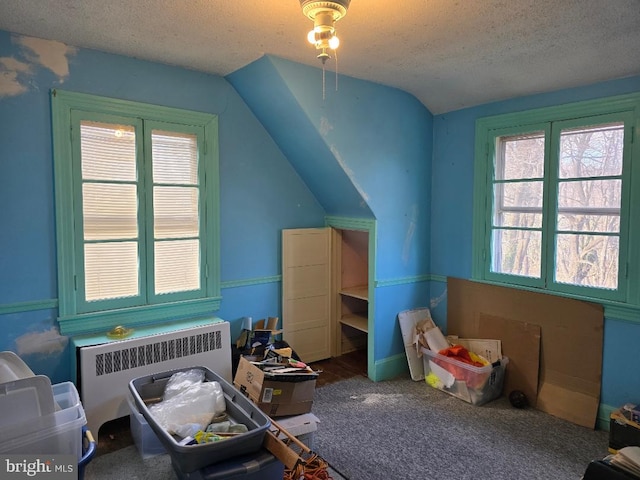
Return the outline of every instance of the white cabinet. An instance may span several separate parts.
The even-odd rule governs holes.
[[[369,325],[369,236],[368,230],[343,229],[329,227],[325,228],[282,230],[283,339],[289,343],[304,362],[311,362],[367,348]]]

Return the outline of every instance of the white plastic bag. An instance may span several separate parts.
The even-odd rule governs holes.
[[[201,383],[204,381],[205,375],[203,370],[192,369],[187,371],[177,372],[172,375],[166,385],[164,391],[163,400],[167,400],[187,389],[195,384]]]
[[[184,432],[183,425],[190,425],[189,429],[193,430],[193,424],[197,424],[204,431],[214,417],[226,411],[226,403],[220,382],[212,381],[192,384],[173,396],[149,407],[150,412],[160,426],[172,434],[176,434],[180,431]]]

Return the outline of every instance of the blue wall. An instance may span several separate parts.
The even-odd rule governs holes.
[[[369,329],[370,345],[374,347],[374,371],[369,370],[370,378],[381,379],[407,368],[404,349],[396,317],[399,311],[428,305],[429,292],[430,208],[431,186],[430,182],[433,116],[414,96],[400,90],[340,75],[336,91],[335,74],[327,70],[325,99],[322,94],[322,73],[320,68],[306,66],[267,55],[227,77],[269,132],[329,215],[362,218],[375,218],[377,223],[377,251],[373,327]]]
[[[336,93],[331,72],[327,72],[326,100],[322,99],[321,70],[266,56],[225,78],[120,56],[62,46],[55,63],[45,62],[24,38],[0,31],[0,126],[0,346],[0,350],[17,350],[36,372],[49,375],[55,383],[71,377],[67,341],[57,333],[55,236],[49,90],[58,88],[219,114],[221,193],[221,270],[223,300],[218,315],[232,322],[232,335],[239,333],[238,317],[248,315],[257,318],[280,315],[281,229],[323,226],[325,215],[375,218],[378,230],[375,301],[375,350],[381,378],[406,364],[396,316],[399,311],[429,305],[438,324],[446,330],[446,276],[471,278],[473,151],[476,118],[484,116],[640,91],[640,77],[489,104],[433,117],[415,98],[405,92],[341,75]],[[605,327],[602,402],[613,406],[638,399],[640,377],[626,374],[640,369],[637,347],[640,336],[640,325],[607,317]]]
[[[222,303],[217,315],[232,322],[232,336],[240,333],[239,317],[246,315],[257,318],[280,315],[281,229],[324,226],[325,211],[280,150],[234,89],[224,78],[173,67],[85,49],[66,48],[54,42],[47,45],[63,49],[50,59],[51,50],[33,50],[26,38],[0,31],[0,58],[6,69],[0,71],[6,81],[0,84],[0,251],[0,313],[0,349],[17,351],[36,373],[48,375],[55,382],[69,380],[71,374],[67,339],[56,332],[57,298],[50,90],[55,88],[212,113],[219,115],[220,166],[221,256]]]
[[[431,272],[435,275],[471,278],[472,256],[473,186],[475,121],[481,117],[635,92],[640,92],[640,76],[593,85],[488,104],[436,116],[434,120],[434,143],[432,177],[432,207]],[[640,317],[637,324],[610,318],[605,318],[602,388],[601,403],[616,407],[628,402],[638,402],[640,398],[640,375],[628,373],[640,371],[640,357],[637,353],[640,340]],[[439,325],[446,326],[446,309],[442,305],[432,312]],[[444,282],[433,282],[432,295],[437,296],[437,290],[444,291]]]

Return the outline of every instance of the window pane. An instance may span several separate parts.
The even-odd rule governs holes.
[[[87,121],[82,121],[80,126],[81,134],[82,179],[102,180],[135,181],[137,177],[136,170],[136,156],[135,131],[134,126],[110,124]]]
[[[112,242],[108,243],[85,244],[85,279],[86,301],[92,301],[135,296],[139,295],[138,282],[138,255],[136,242]]]
[[[559,178],[574,178],[622,175],[624,138],[623,123],[610,124],[562,131],[560,139],[560,155]]]
[[[619,238],[615,236],[570,234],[558,234],[556,240],[556,256],[555,279],[559,283],[615,290],[618,286],[618,274]]]
[[[195,237],[199,236],[199,216],[198,201],[199,189],[196,187],[154,187],[154,232],[155,238],[174,238]]]
[[[535,182],[526,182],[504,183],[494,185],[494,225],[498,226],[529,227],[541,227],[542,217],[542,194],[543,184],[540,180]]]
[[[495,216],[494,221],[494,226],[503,227],[518,227],[541,228],[542,224],[542,214],[510,212],[503,212],[500,214]]]
[[[492,237],[492,272],[529,277],[541,278],[541,232],[539,231],[494,229]]]
[[[83,189],[84,240],[124,239],[126,238],[133,239],[138,237],[137,218],[137,190],[136,185],[122,184],[102,184],[84,183]]]
[[[557,230],[562,231],[587,232],[596,232],[619,233],[620,229],[620,219],[619,215],[592,215],[570,214],[558,214]]]
[[[155,242],[155,294],[162,294],[195,290],[200,289],[200,240],[181,240],[179,241],[173,241]]]
[[[154,183],[185,184],[194,185],[198,184],[198,159],[197,138],[195,134],[190,134],[153,130],[152,135],[153,179]]]
[[[500,180],[535,178],[541,178],[544,174],[544,132],[536,132],[528,135],[510,136],[499,137],[497,140],[495,179]]]
[[[621,196],[622,180],[595,180],[593,181],[565,181],[559,183],[559,189],[558,208],[560,212],[564,209],[575,210],[583,210],[590,211],[600,209],[612,209],[619,213],[621,202]]]

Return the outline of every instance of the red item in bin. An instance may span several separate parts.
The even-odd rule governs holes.
[[[454,376],[456,380],[465,382],[467,387],[475,389],[481,387],[486,380],[486,376],[477,374],[466,369],[449,362],[438,359],[432,360],[443,368],[448,371]],[[441,355],[477,367],[481,367],[485,366],[483,363],[472,360],[468,350],[464,347],[460,345],[454,345],[437,352]]]

